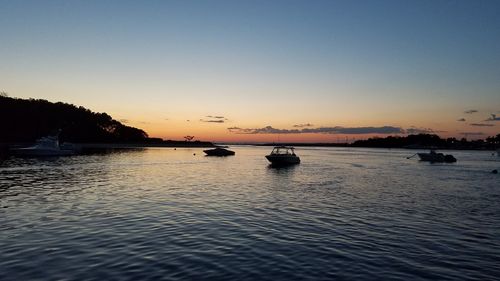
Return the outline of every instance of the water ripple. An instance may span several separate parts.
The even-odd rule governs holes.
[[[203,157],[200,149],[155,149],[124,151],[116,153],[49,159],[8,159],[0,163],[0,280],[37,280],[41,279],[88,280],[208,280],[330,280],[334,279],[357,280],[494,280],[500,273],[497,263],[500,258],[500,215],[498,177],[487,173],[499,165],[487,152],[453,152],[460,162],[452,165],[432,165],[406,159],[408,150],[318,148],[298,149],[303,161],[300,165],[283,169],[270,168],[263,157],[268,151],[260,147],[236,147],[236,157],[220,158]]]

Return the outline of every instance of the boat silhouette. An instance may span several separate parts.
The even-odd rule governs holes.
[[[293,147],[283,146],[277,146],[273,148],[272,152],[268,155],[265,156],[267,160],[271,162],[272,165],[279,166],[290,165],[299,164],[300,162],[300,158],[296,155]]]

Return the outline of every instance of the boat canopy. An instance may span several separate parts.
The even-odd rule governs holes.
[[[273,155],[295,155],[294,149],[293,147],[281,146],[276,146],[278,147],[274,147],[273,151],[270,153]]]

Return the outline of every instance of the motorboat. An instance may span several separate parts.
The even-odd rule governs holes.
[[[439,162],[452,163],[457,161],[457,159],[452,155],[445,155],[442,153],[436,153],[435,150],[432,150],[428,153],[417,153],[421,161],[425,161],[435,163]]]
[[[41,156],[39,157],[48,156],[63,156],[76,154],[74,149],[69,149],[67,144],[63,148],[59,145],[59,141],[58,136],[47,136],[39,139],[36,142],[33,146],[21,148],[11,148],[10,151],[11,154],[19,156]]]
[[[226,156],[230,156],[235,155],[235,152],[221,147],[215,147],[217,148],[206,150],[204,150],[204,153],[208,156],[220,156],[218,157]]]
[[[283,146],[277,146],[273,148],[272,152],[268,155],[264,156],[273,164],[271,165],[288,165],[299,164],[300,162],[300,158],[296,155],[293,147]]]

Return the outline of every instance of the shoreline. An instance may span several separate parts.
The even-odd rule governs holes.
[[[193,142],[187,142],[185,143],[181,142],[177,143],[172,142],[172,143],[129,143],[72,143],[77,147],[83,149],[98,149],[131,148],[142,148],[157,147],[180,148],[204,148],[215,147],[214,143],[206,142],[201,142],[197,143]]]
[[[263,146],[269,147],[278,146],[308,147],[333,147],[356,148],[367,148],[390,149],[395,149],[418,150],[428,150],[432,149],[437,150],[454,150],[485,151],[497,151],[493,148],[472,148],[450,147],[428,146],[407,146],[409,147],[391,146],[384,147],[382,146],[371,146],[355,145],[344,143],[218,143],[221,145],[229,145],[227,146],[236,145]]]
[[[186,142],[166,141],[162,143],[71,143],[71,147],[76,151],[100,150],[113,149],[123,149],[146,148],[155,148],[159,147],[172,148],[212,148],[218,146],[210,142]],[[0,156],[5,156],[9,154],[10,149],[16,148],[29,147],[35,144],[32,142],[20,142],[16,143],[0,143]]]
[[[280,146],[307,147],[334,147],[357,148],[397,149],[414,150],[425,150],[434,149],[438,150],[487,151],[496,151],[496,149],[484,148],[437,147],[422,146],[420,147],[401,147],[359,146],[343,143],[227,143],[223,142],[219,143],[206,142],[202,141],[196,142],[170,141],[166,141],[163,143],[72,143],[72,144],[76,150],[109,149],[122,149],[145,148],[159,148],[163,147],[168,148],[211,148],[223,145],[224,146],[236,146],[240,145],[245,146],[263,146],[267,147]],[[9,153],[9,149],[12,148],[26,147],[34,144],[33,143],[22,142],[18,143],[0,143],[0,155],[5,155]]]

